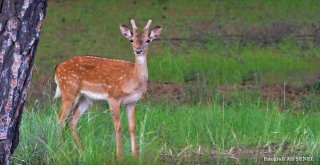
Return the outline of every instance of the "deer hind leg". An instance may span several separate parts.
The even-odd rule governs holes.
[[[57,117],[59,126],[58,127],[58,143],[60,144],[62,140],[62,130],[65,124],[65,121],[71,110],[73,110],[74,106],[75,105],[77,104],[79,97],[80,96],[70,97],[63,97],[62,95],[62,102],[61,111],[59,113]]]
[[[138,157],[138,153],[136,143],[136,135],[135,130],[136,132],[135,115],[135,108],[136,104],[130,104],[126,105],[126,111],[128,119],[129,128],[131,140],[131,148],[133,156],[137,158]]]
[[[116,154],[118,159],[120,159],[122,154],[121,147],[121,129],[120,112],[120,102],[115,100],[107,100],[109,101],[109,105],[111,110],[111,113],[115,130],[116,134]]]
[[[69,122],[68,120],[68,125],[72,133],[74,141],[78,147],[82,150],[82,149],[79,136],[77,129],[77,124],[80,118],[88,108],[92,105],[92,101],[87,97],[86,96],[82,96],[78,102],[78,104],[76,105],[72,115],[70,118]]]

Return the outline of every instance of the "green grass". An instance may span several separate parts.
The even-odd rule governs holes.
[[[243,82],[246,77],[250,77],[255,73],[258,77],[258,83],[268,83],[285,82],[289,79],[291,80],[288,84],[296,85],[303,84],[303,80],[300,79],[301,75],[307,74],[307,73],[311,75],[318,71],[318,63],[311,63],[309,62],[315,59],[295,56],[285,52],[280,52],[276,50],[267,48],[264,49],[252,47],[244,48],[238,52],[238,54],[232,52],[232,50],[225,49],[227,52],[220,52],[212,54],[201,53],[200,51],[193,50],[188,56],[181,56],[175,55],[167,51],[165,51],[157,56],[149,59],[148,64],[151,80],[164,81],[168,81],[180,83],[184,83],[189,78],[193,76],[199,76],[202,81],[212,86],[222,84],[239,83]],[[272,75],[272,77],[267,77],[268,75]]]
[[[21,126],[20,144],[14,155],[13,161],[19,163],[46,164],[106,164],[123,163],[132,161],[138,164],[157,164],[170,160],[170,156],[163,159],[159,154],[172,152],[176,162],[183,162],[183,157],[178,157],[180,152],[190,152],[198,149],[209,150],[213,148],[219,153],[227,152],[231,147],[245,147],[252,150],[262,148],[267,145],[275,144],[281,147],[286,142],[289,150],[284,153],[279,148],[272,151],[274,155],[301,156],[313,156],[313,160],[319,160],[320,148],[320,133],[318,126],[319,113],[296,113],[289,111],[280,112],[276,105],[262,103],[257,99],[248,104],[242,104],[241,100],[228,106],[218,103],[214,103],[210,105],[202,105],[190,106],[184,105],[175,107],[170,105],[154,104],[146,102],[139,104],[136,112],[137,134],[137,142],[139,146],[140,157],[139,161],[134,161],[130,155],[130,142],[125,111],[122,112],[121,117],[123,127],[122,132],[123,151],[125,156],[123,160],[117,161],[115,155],[115,135],[111,118],[107,106],[103,104],[90,109],[81,119],[78,127],[85,152],[80,152],[73,142],[71,132],[66,128],[63,134],[63,141],[62,145],[57,145],[57,126],[56,115],[59,109],[56,103],[43,109],[27,109],[24,114]],[[215,156],[213,161],[226,163],[232,161],[221,156]],[[206,156],[202,162],[210,161],[210,152],[204,152]],[[262,162],[263,158],[261,155],[250,162]],[[240,160],[245,161],[247,154]]]

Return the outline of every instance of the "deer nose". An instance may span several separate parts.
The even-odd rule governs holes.
[[[142,50],[143,49],[137,49],[135,50],[136,54],[141,54]]]

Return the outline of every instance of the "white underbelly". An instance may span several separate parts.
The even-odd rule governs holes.
[[[84,95],[93,100],[107,100],[108,96],[108,94],[106,93],[98,93],[87,91],[82,90],[80,93]]]
[[[137,93],[133,93],[129,95],[124,97],[122,103],[125,104],[135,103],[142,97],[143,93],[141,92],[135,92]]]

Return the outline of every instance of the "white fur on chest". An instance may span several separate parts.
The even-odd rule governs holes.
[[[134,92],[130,94],[126,96],[125,96],[122,102],[124,104],[128,104],[135,103],[142,97],[143,93],[141,92]]]

